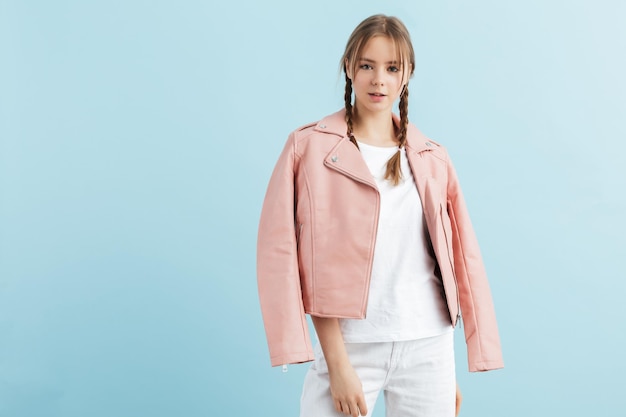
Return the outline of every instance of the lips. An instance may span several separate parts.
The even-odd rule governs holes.
[[[369,99],[371,102],[376,103],[381,103],[385,101],[386,96],[385,94],[374,92],[376,93],[368,93]]]

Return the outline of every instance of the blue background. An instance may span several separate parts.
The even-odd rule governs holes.
[[[488,268],[500,325],[507,369],[481,374],[468,374],[462,332],[457,332],[458,379],[465,395],[462,416],[612,416],[623,415],[626,334],[624,322],[626,223],[626,124],[626,3],[618,0],[432,1],[229,1],[0,1],[0,416],[296,416],[305,365],[290,367],[288,374],[270,366],[256,292],[255,263],[256,228],[267,180],[289,131],[341,108],[343,85],[338,62],[350,32],[365,17],[380,12],[400,16],[410,29],[417,54],[417,70],[411,82],[410,117],[425,133],[448,147],[459,173]],[[384,416],[381,400],[374,415]]]

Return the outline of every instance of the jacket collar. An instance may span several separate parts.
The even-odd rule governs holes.
[[[325,157],[324,164],[328,167],[374,188],[377,188],[375,181],[370,172],[365,162],[357,149],[350,141],[346,135],[347,129],[347,124],[345,120],[345,108],[322,119],[315,125],[314,130],[316,131],[339,136],[341,139],[331,150]],[[435,145],[412,124],[410,122],[407,131],[407,139],[406,146],[407,156],[410,160],[412,156],[424,151],[432,151]],[[392,116],[396,125],[400,122],[399,117],[394,114]]]
[[[347,128],[347,124],[345,120],[345,109],[344,109],[325,117],[317,123],[314,129],[319,132],[334,134],[339,136],[349,142],[347,135],[346,137]],[[406,146],[407,152],[414,152],[419,153],[423,151],[431,151],[437,145],[423,134],[416,126],[411,123],[409,123],[407,130],[407,139]],[[395,124],[398,125],[401,119],[396,114],[392,114],[393,119]]]

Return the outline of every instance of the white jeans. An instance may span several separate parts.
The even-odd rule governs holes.
[[[372,415],[375,403],[381,390],[384,394],[387,417],[453,417],[455,413],[455,400],[456,384],[453,342],[453,332],[448,332],[442,335],[410,341],[373,343],[349,343],[345,345],[350,361],[361,381],[368,409],[367,417]],[[328,369],[319,342],[315,347],[315,360],[306,375],[301,400],[300,417],[334,417],[345,416],[335,410],[330,392]]]

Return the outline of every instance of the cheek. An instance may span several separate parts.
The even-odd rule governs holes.
[[[357,75],[353,82],[353,85],[355,89],[359,89],[360,90],[369,88],[370,84],[370,83],[365,77]]]
[[[394,82],[394,90],[396,95],[399,96],[402,90],[403,86],[403,79],[400,77],[398,77]]]

